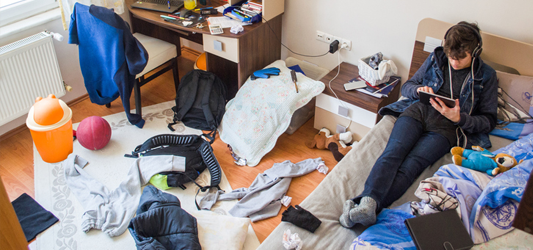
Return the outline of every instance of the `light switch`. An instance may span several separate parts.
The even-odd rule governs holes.
[[[212,41],[214,42],[214,49],[218,51],[223,51],[223,48],[222,44],[223,46],[222,42],[221,42],[217,40]]]

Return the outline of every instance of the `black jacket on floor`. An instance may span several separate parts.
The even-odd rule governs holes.
[[[147,185],[143,191],[136,217],[132,219],[128,228],[136,243],[138,250],[171,250],[200,250],[201,248],[198,237],[197,220],[181,208],[179,199],[174,195],[162,192],[153,186]]]

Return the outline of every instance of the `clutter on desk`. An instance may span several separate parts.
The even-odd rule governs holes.
[[[238,21],[253,23],[260,22],[262,19],[262,3],[259,1],[251,2],[253,1],[249,1],[239,6],[239,5],[230,6],[224,9],[223,14],[228,17]]]
[[[397,75],[397,68],[395,64],[392,60],[384,60],[381,51],[371,56],[360,59],[358,65],[359,70],[359,74],[362,78],[373,86],[376,86],[389,81],[390,76]]]
[[[232,26],[230,30],[230,32],[234,34],[238,34],[238,33],[243,31],[244,29],[242,25],[237,24],[237,25]]]
[[[365,82],[367,86],[364,88],[358,88],[357,91],[373,96],[378,98],[387,97],[388,97],[388,95],[401,80],[401,77],[397,76],[391,76],[387,82],[379,84],[380,85],[374,86],[373,86],[369,83],[365,81]],[[351,80],[352,81],[359,81],[363,80],[364,82],[364,78],[358,77]]]
[[[206,17],[198,13],[195,13],[191,11],[187,11],[185,12],[177,12],[173,14],[164,15],[160,15],[160,17],[164,19],[163,20],[180,26],[187,27],[192,27],[198,24],[200,24],[206,21],[207,19]]]
[[[252,24],[250,23],[246,23],[236,20],[226,17],[209,17],[208,19],[207,17],[208,25],[218,25],[222,28],[230,28],[236,25],[240,25],[243,26]]]

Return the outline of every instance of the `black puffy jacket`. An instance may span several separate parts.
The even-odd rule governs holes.
[[[197,220],[181,208],[179,199],[174,195],[162,192],[153,186],[149,185],[144,188],[137,214],[131,221],[128,228],[136,243],[138,250],[181,250],[200,250],[201,248],[198,237]]]

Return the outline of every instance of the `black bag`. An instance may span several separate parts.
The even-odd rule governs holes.
[[[177,121],[181,121],[188,127],[203,130],[211,131],[207,137],[213,142],[217,128],[220,124],[225,111],[225,107],[227,100],[227,92],[226,85],[213,73],[201,70],[192,70],[182,78],[176,94],[176,106],[173,107],[174,114],[173,123],[168,124],[169,130],[175,131],[172,127]]]
[[[186,161],[185,172],[162,172],[158,174],[167,175],[167,185],[171,187],[178,187],[185,189],[184,184],[192,181],[200,188],[197,193],[206,191],[213,187],[220,189],[219,185],[222,177],[222,170],[214,154],[210,143],[198,135],[186,135],[162,134],[150,138],[142,144],[137,146],[131,155],[127,154],[124,156],[135,158],[144,156],[163,155],[172,155],[185,157]],[[211,176],[211,182],[209,186],[201,186],[194,180],[207,168]]]

